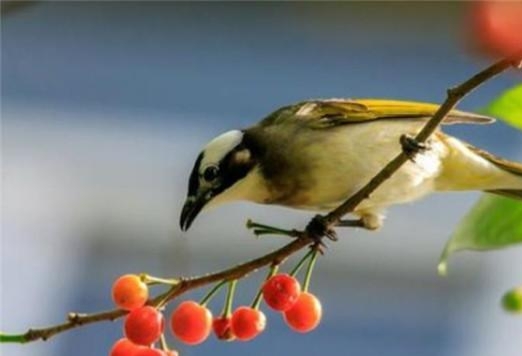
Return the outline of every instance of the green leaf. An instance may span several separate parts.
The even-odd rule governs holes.
[[[438,267],[438,271],[441,276],[447,274],[447,259],[454,252],[462,250],[489,250],[505,247],[522,242],[522,202],[507,198],[485,194],[460,223],[443,250]],[[484,110],[486,114],[496,117],[517,128],[522,130],[522,83],[505,92],[496,99]]]
[[[504,309],[505,310],[511,313],[522,313],[522,287],[517,287],[505,293],[503,297],[501,302]]]
[[[522,130],[522,83],[505,92],[491,103],[485,110],[487,114],[500,119],[513,126],[521,130]]]
[[[522,203],[516,200],[489,194],[485,194],[462,220],[446,245],[440,259],[438,267],[438,271],[440,275],[447,275],[447,260],[450,254],[457,251],[464,250],[491,250],[505,247],[522,242]]]

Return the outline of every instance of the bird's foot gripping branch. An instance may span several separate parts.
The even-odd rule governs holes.
[[[292,237],[291,241],[282,247],[265,255],[221,271],[196,277],[160,278],[146,274],[121,276],[114,284],[112,294],[117,309],[92,314],[70,313],[64,323],[42,328],[33,328],[19,334],[0,333],[0,342],[23,343],[48,339],[58,334],[86,325],[125,317],[124,326],[125,337],[116,342],[111,351],[111,356],[124,355],[140,356],[149,355],[173,355],[178,354],[169,348],[164,336],[167,327],[179,341],[192,345],[203,342],[212,331],[221,340],[250,340],[262,332],[266,326],[266,319],[260,308],[263,299],[270,308],[279,311],[290,328],[299,332],[309,332],[318,325],[322,314],[320,302],[309,290],[313,268],[320,253],[324,236],[334,241],[337,237],[334,229],[339,226],[363,226],[360,220],[342,220],[344,216],[355,211],[358,205],[368,197],[411,158],[403,150],[365,185],[338,207],[326,215],[314,217],[304,230],[286,230],[248,221],[247,225],[257,235],[274,234]],[[433,116],[412,140],[421,148],[448,114],[464,96],[483,83],[512,66],[520,66],[520,55],[516,60],[506,59],[498,62],[478,73],[458,86],[448,90],[446,99]],[[240,280],[263,268],[268,268],[267,276],[249,306],[234,307],[233,299]],[[206,296],[199,301],[187,300],[177,304],[169,314],[167,322],[164,317],[169,304],[190,291],[211,286]],[[222,311],[214,314],[207,307],[209,301],[226,286],[226,299]],[[278,272],[290,256],[305,248],[311,247],[287,274]],[[154,296],[149,295],[150,285],[164,286],[164,291]],[[299,272],[306,266],[301,285],[298,280]],[[505,303],[514,304],[511,299]],[[191,222],[187,217],[186,226]]]

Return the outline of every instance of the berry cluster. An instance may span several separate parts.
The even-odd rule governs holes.
[[[231,315],[225,314],[219,317],[213,318],[211,312],[205,307],[193,301],[187,301],[180,304],[175,310],[172,315],[171,324],[172,332],[180,341],[190,345],[202,343],[210,334],[212,330],[219,340],[230,341],[237,339],[243,341],[247,341],[252,339],[264,330],[266,325],[266,318],[262,312],[254,308],[244,306],[240,307]]]
[[[282,312],[284,320],[292,330],[303,333],[309,332],[318,326],[322,315],[322,307],[318,299],[312,294],[308,292],[302,292],[300,284],[294,277],[287,274],[280,274],[272,277],[266,281],[262,289],[264,299],[267,305],[273,309]]]
[[[163,332],[164,326],[164,319],[162,313],[156,308],[145,305],[148,299],[148,287],[139,276],[130,274],[119,277],[115,282],[112,289],[112,299],[119,308],[130,311],[124,322],[124,331],[125,337],[117,341],[111,349],[110,356],[178,356],[176,351],[164,349],[157,349],[150,346],[159,340]]]
[[[263,312],[259,310],[257,306],[240,306],[232,312],[227,307],[220,316],[213,318],[210,310],[203,305],[194,301],[184,301],[173,311],[171,319],[171,328],[174,335],[181,341],[190,345],[198,344],[206,340],[212,330],[218,339],[228,341],[236,340],[245,341],[251,340],[260,334],[266,328],[266,318]],[[262,288],[262,295],[264,300],[272,309],[282,312],[284,319],[293,330],[300,332],[307,332],[313,330],[319,323],[322,312],[321,305],[317,298],[310,293],[302,292],[299,282],[293,277],[287,274],[280,274],[271,277],[264,284]]]
[[[170,331],[180,341],[189,345],[196,345],[205,341],[213,331],[218,340],[231,341],[235,340],[244,341],[252,340],[266,329],[266,317],[259,307],[262,300],[272,309],[281,313],[284,320],[292,330],[303,333],[309,332],[318,326],[322,315],[322,308],[318,299],[307,291],[317,251],[311,251],[299,263],[290,274],[277,274],[278,266],[273,266],[267,278],[261,287],[251,306],[240,306],[233,310],[233,300],[237,280],[219,282],[200,302],[189,300],[181,302],[173,311],[169,320]],[[124,337],[113,345],[110,356],[178,356],[177,352],[169,349],[164,339],[164,317],[162,311],[166,300],[156,305],[146,304],[149,298],[148,283],[166,281],[154,277],[128,274],[118,278],[113,285],[112,292],[113,300],[118,307],[128,311],[124,324]],[[224,285],[229,285],[225,305],[219,316],[213,317],[212,312],[207,308],[207,304]],[[306,260],[310,260],[303,289],[295,276]],[[161,348],[154,348],[159,341]]]

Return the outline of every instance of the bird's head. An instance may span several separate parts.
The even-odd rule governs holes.
[[[180,226],[182,230],[186,231],[203,208],[209,206],[211,201],[216,203],[243,198],[237,187],[253,169],[256,163],[251,151],[246,145],[244,132],[237,130],[232,130],[221,135],[210,141],[199,155],[195,163],[189,179],[188,192],[180,218]],[[237,192],[232,193],[233,189]]]

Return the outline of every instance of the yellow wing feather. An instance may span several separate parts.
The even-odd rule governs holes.
[[[259,124],[263,126],[281,124],[298,121],[304,122],[311,127],[317,129],[381,119],[428,119],[433,116],[440,105],[421,102],[379,99],[328,99],[326,100],[310,100],[281,108],[270,115]],[[493,118],[477,114],[457,110],[453,110],[443,122],[445,124],[467,123],[480,124],[488,124],[494,122]]]
[[[331,106],[337,107],[342,112],[347,102],[350,108],[356,103],[366,108],[364,115],[370,119],[397,118],[429,118],[433,116],[438,109],[440,105],[429,103],[411,101],[407,101],[380,99],[366,99],[340,100],[332,99],[318,102]],[[484,124],[494,122],[494,119],[481,115],[457,110],[453,110],[445,121],[446,124],[457,123],[471,123]],[[349,109],[346,113],[350,115]]]

